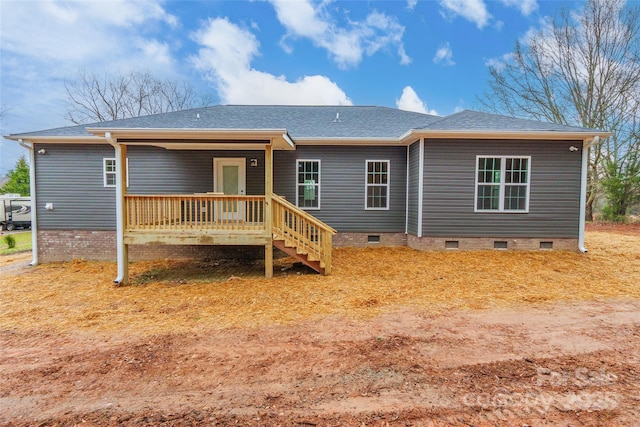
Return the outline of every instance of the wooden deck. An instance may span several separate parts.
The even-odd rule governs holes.
[[[210,194],[198,194],[194,195],[125,195],[125,215],[124,244],[211,245],[263,245],[268,248],[275,246],[320,272],[327,275],[331,272],[331,258],[333,229],[308,213],[301,210],[281,197],[273,195],[269,198],[265,196],[245,196]]]
[[[231,196],[202,194],[204,195],[125,195],[125,244],[175,244],[198,245],[265,245],[269,243],[265,218],[265,196]]]

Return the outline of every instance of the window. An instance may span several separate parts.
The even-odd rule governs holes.
[[[297,175],[296,196],[297,206],[304,209],[320,209],[320,160],[297,160]]]
[[[366,160],[366,173],[365,196],[366,200],[365,209],[372,210],[389,210],[389,160]]]
[[[104,187],[116,187],[116,158],[103,158],[103,179]],[[129,176],[128,172],[126,177],[127,183],[127,188],[129,185]],[[127,173],[129,168],[128,165],[128,157],[126,160],[126,167]]]
[[[475,212],[528,212],[529,206],[529,183],[530,157],[493,157],[477,156],[476,185],[476,199]]]

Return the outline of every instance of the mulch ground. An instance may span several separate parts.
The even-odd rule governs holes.
[[[118,330],[141,334],[187,331],[196,328],[221,328],[281,324],[334,315],[356,318],[370,318],[399,307],[415,307],[436,313],[454,309],[480,309],[535,303],[640,297],[640,240],[634,235],[590,231],[587,236],[588,254],[565,251],[510,251],[420,252],[405,247],[393,248],[337,249],[334,253],[334,273],[330,276],[321,276],[286,259],[277,264],[277,278],[264,279],[262,264],[218,261],[203,262],[168,260],[133,263],[130,269],[133,285],[116,289],[111,282],[117,271],[114,263],[78,261],[43,265],[15,274],[7,271],[0,287],[1,308],[0,329],[39,327],[56,331],[89,330],[107,331]]]

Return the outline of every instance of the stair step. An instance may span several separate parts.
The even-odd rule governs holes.
[[[314,270],[324,275],[325,267],[321,265],[320,260],[315,259],[311,259],[307,253],[302,251],[298,248],[294,246],[288,246],[285,240],[281,239],[277,240],[273,240],[273,246],[279,249],[289,255],[300,261]]]

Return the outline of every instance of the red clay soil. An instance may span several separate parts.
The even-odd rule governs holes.
[[[44,332],[29,334],[7,331],[0,333],[0,424],[10,426],[104,425],[109,426],[157,425],[172,426],[210,425],[277,426],[431,426],[502,426],[525,425],[634,426],[640,418],[640,300],[570,303],[496,310],[451,312],[443,315],[427,315],[407,309],[364,321],[333,318],[293,325],[208,331],[190,334],[129,337],[88,333],[49,334]]]

